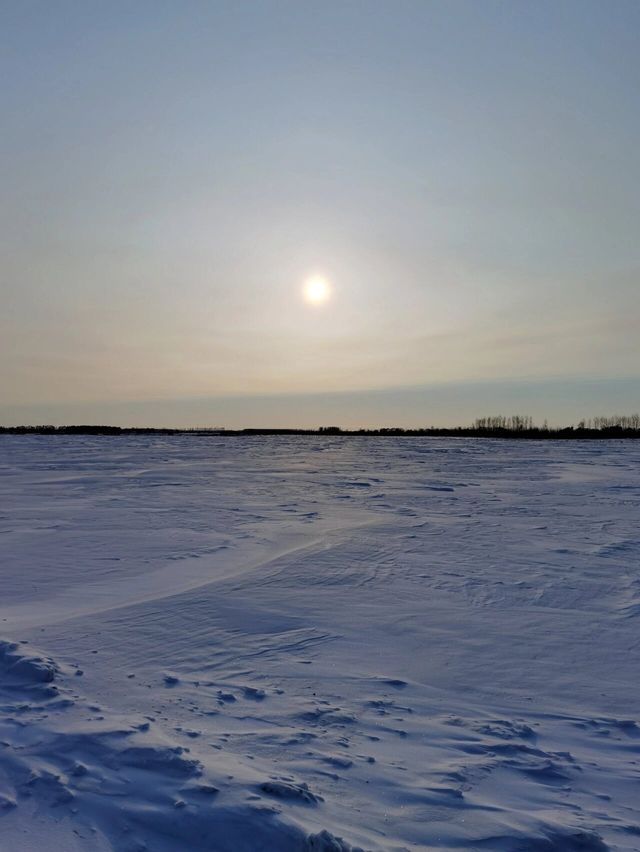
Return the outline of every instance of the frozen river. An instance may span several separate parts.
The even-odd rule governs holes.
[[[640,850],[640,442],[510,442],[457,439],[301,437],[288,438],[0,436],[0,852],[143,852],[346,852],[350,850],[488,850],[494,852]]]

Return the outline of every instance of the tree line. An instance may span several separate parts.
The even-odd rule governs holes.
[[[536,424],[530,415],[494,415],[477,418],[471,426],[445,427],[428,426],[415,428],[395,427],[344,429],[338,426],[322,426],[317,429],[269,428],[226,429],[221,427],[162,428],[144,427],[123,427],[103,425],[68,425],[0,426],[0,434],[75,435],[168,435],[187,434],[199,436],[304,435],[337,436],[395,436],[470,437],[550,439],[640,438],[640,413],[626,415],[598,416],[567,426],[549,426],[546,419],[541,426]]]

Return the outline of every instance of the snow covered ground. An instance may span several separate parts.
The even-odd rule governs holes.
[[[640,848],[640,442],[546,443],[400,438],[0,437],[0,851],[77,852],[109,850],[168,852],[344,852],[348,850],[501,850],[505,852],[596,852]]]

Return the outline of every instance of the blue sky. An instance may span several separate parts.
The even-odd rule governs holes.
[[[639,310],[640,54],[640,3],[616,2],[277,2],[24,2],[0,6],[3,135],[0,139],[2,311],[0,317],[0,422],[99,422],[311,425],[340,416],[344,425],[450,423],[517,405],[517,410],[556,421],[640,406],[637,330]],[[333,289],[328,303],[314,308],[302,299],[303,282],[313,273],[323,273]]]

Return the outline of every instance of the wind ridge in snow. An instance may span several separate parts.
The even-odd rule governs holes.
[[[2,748],[0,810],[18,817],[23,806],[35,822],[35,836],[50,829],[51,819],[41,819],[43,804],[55,813],[53,822],[72,821],[77,848],[224,850],[281,849],[285,852],[306,852],[310,850],[354,850],[325,830],[309,835],[279,815],[278,807],[233,802],[233,793],[226,804],[218,804],[220,788],[211,782],[231,786],[190,754],[190,749],[171,742],[146,721],[119,718],[87,702],[72,689],[56,663],[23,644],[0,639],[0,667],[3,720],[0,726]],[[316,801],[304,783],[298,788],[278,782],[266,782],[262,786],[270,796]]]

